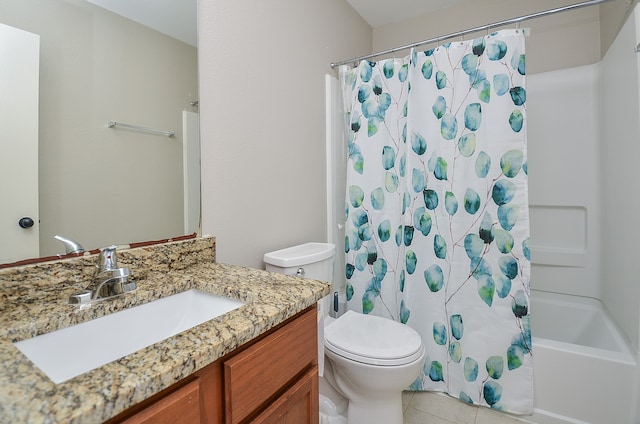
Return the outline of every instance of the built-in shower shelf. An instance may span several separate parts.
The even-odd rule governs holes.
[[[570,267],[582,267],[586,266],[586,250],[582,249],[564,249],[532,246],[530,249],[531,253],[531,260],[532,264]]]

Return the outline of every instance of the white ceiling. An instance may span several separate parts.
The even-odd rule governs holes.
[[[473,0],[374,0],[347,0],[351,5],[373,28],[381,26],[386,24],[398,22],[417,16],[425,14],[461,3],[475,1]]]
[[[197,39],[197,0],[86,0],[96,5],[118,14],[191,45],[196,47]]]

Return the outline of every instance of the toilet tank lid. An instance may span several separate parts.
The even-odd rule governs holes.
[[[329,258],[335,255],[335,245],[328,243],[321,243],[311,242],[275,251],[267,253],[263,256],[263,261],[268,264],[281,267],[293,267],[318,262]]]

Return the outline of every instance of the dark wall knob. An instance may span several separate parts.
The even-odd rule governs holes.
[[[28,217],[24,217],[20,219],[18,223],[21,228],[29,228],[33,226],[34,224],[34,220]]]

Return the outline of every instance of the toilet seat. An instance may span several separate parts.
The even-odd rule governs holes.
[[[388,366],[406,365],[420,358],[424,349],[419,334],[413,329],[403,324],[381,317],[357,313],[353,311],[348,311],[343,315],[324,328],[325,338],[325,348],[336,354],[354,361],[371,365]]]

